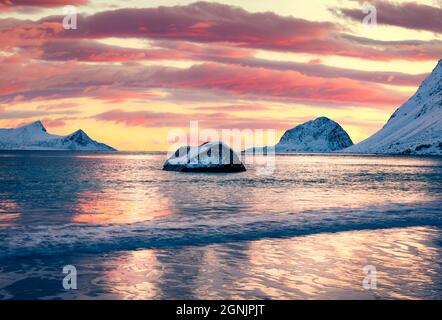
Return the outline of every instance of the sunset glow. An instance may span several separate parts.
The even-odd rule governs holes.
[[[393,112],[414,93],[421,82],[441,58],[442,46],[441,1],[371,1],[377,8],[377,26],[368,27],[363,24],[363,1],[281,1],[231,0],[202,2],[161,0],[151,1],[52,0],[40,1],[0,1],[0,128],[15,127],[40,119],[51,133],[64,135],[81,128],[94,138],[121,150],[168,150],[167,133],[174,128],[188,128],[191,120],[198,120],[201,128],[276,129],[279,137],[285,130],[320,116],[326,116],[340,123],[356,143],[363,140],[381,128]],[[73,5],[78,9],[77,29],[63,29],[64,5]]]

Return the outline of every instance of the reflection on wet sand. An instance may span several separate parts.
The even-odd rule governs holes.
[[[162,266],[158,262],[155,252],[150,250],[144,250],[140,251],[135,251],[122,255],[118,255],[115,259],[105,262],[105,270],[109,270],[91,281],[93,285],[100,287],[114,298],[129,300],[136,299],[154,299],[162,295],[162,288],[158,286],[157,280],[162,276],[163,270]]]
[[[253,242],[180,248],[173,250],[142,250],[124,254],[117,254],[115,258],[103,263],[106,267],[115,266],[100,279],[101,285],[111,288],[113,293],[123,299],[141,298],[184,299],[254,298],[277,299],[365,299],[388,298],[415,299],[436,297],[440,296],[440,283],[437,283],[442,271],[440,266],[441,250],[433,243],[441,238],[440,230],[428,227],[405,228],[370,231],[357,231],[332,234],[323,234],[275,240],[266,239]],[[363,290],[362,283],[365,276],[363,269],[364,265],[374,265],[377,270],[377,290]]]
[[[101,290],[112,293],[112,298],[123,299],[221,299],[229,289],[229,285],[241,276],[241,266],[247,263],[248,256],[244,253],[240,253],[246,251],[248,243],[238,245],[227,244],[219,248],[215,246],[199,247],[183,247],[178,250],[139,250],[128,253],[116,253],[114,258],[101,262],[101,269],[108,270],[93,280],[94,285],[101,286]],[[223,287],[223,291],[218,290]]]
[[[432,292],[433,280],[440,276],[441,271],[437,262],[442,252],[431,242],[440,239],[440,230],[426,227],[349,232],[333,234],[323,234],[277,241],[269,240],[263,240],[252,243],[250,251],[250,257],[251,273],[261,274],[264,278],[273,280],[277,285],[278,298],[289,298],[295,296],[299,298],[328,299],[377,298],[420,298],[436,293]],[[363,289],[362,282],[366,275],[362,269],[367,265],[375,266],[377,270],[377,289],[372,291]],[[276,289],[262,286],[263,293],[273,297]],[[254,281],[249,282],[245,278],[243,286],[248,288]]]

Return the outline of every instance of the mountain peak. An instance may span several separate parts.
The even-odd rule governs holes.
[[[436,72],[442,71],[442,60],[441,58],[438,62],[438,63],[435,68],[434,67],[433,73]]]
[[[322,116],[317,118],[311,121],[315,122],[335,122],[330,119],[324,116]]]
[[[73,135],[78,136],[84,136],[88,137],[88,135],[81,129],[80,129],[76,131],[72,134],[70,135],[75,136]]]
[[[298,128],[299,127],[340,127],[340,125],[336,122],[332,120],[327,117],[323,116],[322,116],[312,120],[311,120],[292,129],[290,130],[294,130]]]
[[[71,141],[83,146],[85,146],[91,143],[95,143],[94,142],[83,130],[80,129],[65,137],[66,142],[67,141]]]
[[[43,124],[40,120],[39,120],[27,125],[25,125],[20,128],[24,128],[31,129],[33,131],[38,131],[47,132],[47,131]]]
[[[409,101],[418,100],[424,100],[434,95],[440,95],[442,91],[442,59],[441,59],[431,73],[422,83],[416,93]]]

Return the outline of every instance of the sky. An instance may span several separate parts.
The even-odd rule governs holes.
[[[79,0],[0,0],[0,128],[11,128],[41,120],[51,133],[65,135],[81,128],[93,138],[121,150],[168,150],[168,136],[172,130],[179,128],[187,131],[191,121],[197,121],[201,129],[277,130],[276,140],[288,129],[321,116],[335,120],[348,132],[355,143],[361,141],[380,129],[399,106],[409,98],[442,57],[442,0],[407,1],[311,0],[307,1],[287,0],[234,0],[217,1],[127,0],[123,1]],[[64,11],[66,5],[74,6],[77,12],[76,29],[64,29],[63,22],[68,12]],[[376,25],[366,17],[373,13],[376,8]]]

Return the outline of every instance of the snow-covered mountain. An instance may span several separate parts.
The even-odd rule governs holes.
[[[354,144],[345,130],[337,123],[326,117],[320,117],[314,120],[309,121],[285,132],[279,142],[274,148],[276,153],[306,152],[317,153],[338,151]],[[258,151],[262,151],[262,148],[255,148],[253,149],[249,149],[245,152],[250,153]],[[264,154],[267,148],[268,147],[264,147]]]
[[[344,152],[355,153],[380,154],[401,154],[424,155],[442,155],[442,59],[438,64],[431,74],[423,82],[417,91],[407,102],[397,109],[383,128],[374,135],[358,144],[344,150]]]
[[[48,133],[46,129],[40,121],[14,129],[0,129],[0,150],[68,150],[75,151],[115,151],[115,149],[105,144],[94,141],[83,131],[79,130],[67,136],[59,136]]]

